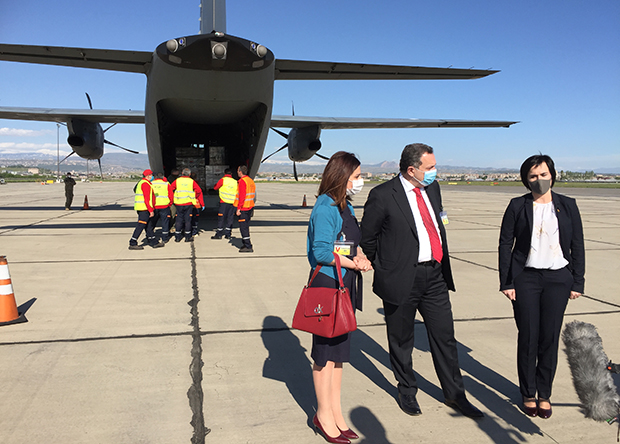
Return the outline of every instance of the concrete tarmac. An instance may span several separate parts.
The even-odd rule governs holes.
[[[77,183],[73,211],[64,211],[64,185],[10,184],[0,186],[0,254],[7,257],[17,304],[26,310],[27,323],[0,327],[0,443],[9,444],[38,442],[87,443],[320,443],[310,424],[316,407],[311,374],[311,335],[290,329],[292,315],[309,270],[306,255],[306,228],[318,184],[257,183],[258,203],[250,228],[255,254],[239,254],[240,236],[236,227],[232,241],[210,239],[216,220],[203,216],[200,235],[191,243],[168,243],[165,248],[128,251],[128,242],[137,219],[133,206],[133,183]],[[372,293],[372,272],[364,275],[364,312],[358,312],[359,329],[353,334],[351,363],[345,364],[342,404],[350,426],[362,436],[358,443],[614,443],[617,428],[584,418],[562,349],[552,397],[554,412],[550,419],[530,418],[521,413],[516,366],[516,330],[509,301],[498,291],[497,248],[501,218],[510,198],[522,194],[524,188],[443,186],[443,201],[450,220],[447,230],[457,291],[451,294],[462,370],[469,399],[485,413],[483,420],[468,419],[443,404],[443,396],[433,367],[423,322],[417,324],[414,366],[419,377],[421,416],[411,418],[397,407],[395,381],[390,368],[381,300]],[[620,362],[620,190],[562,189],[558,192],[576,197],[585,227],[587,271],[585,295],[569,303],[565,323],[576,319],[596,325],[610,360]],[[359,220],[370,185],[354,201]],[[80,209],[87,194],[90,210]],[[305,193],[309,207],[300,207]]]

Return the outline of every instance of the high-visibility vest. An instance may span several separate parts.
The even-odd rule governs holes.
[[[236,180],[231,177],[226,177],[226,175],[223,179],[223,185],[219,189],[219,194],[220,200],[226,203],[231,204],[234,202],[237,194],[238,185]]]
[[[255,206],[255,202],[256,190],[254,181],[248,176],[245,176],[239,179],[239,181],[244,181],[246,185],[246,193],[244,202],[240,206],[239,201],[239,195],[238,191],[237,191],[234,203],[234,206],[238,208],[249,209],[253,208]]]
[[[154,203],[154,198],[155,196],[153,190],[152,184],[147,180],[143,178],[138,183],[136,186],[135,197],[134,209],[137,211],[147,211],[148,209],[145,202],[145,197],[142,191],[142,184],[146,182],[149,186],[151,195],[150,201]]]
[[[155,206],[169,206],[170,202],[168,190],[169,184],[165,179],[155,179],[152,183],[153,190],[156,198],[155,202]]]
[[[189,177],[183,176],[176,179],[176,188],[174,192],[174,205],[182,205],[193,204],[195,197],[195,193],[193,188],[194,180]]]

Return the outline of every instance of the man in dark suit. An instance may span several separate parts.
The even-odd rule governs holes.
[[[406,145],[401,155],[399,176],[374,188],[370,193],[363,210],[361,247],[374,267],[373,291],[383,300],[392,370],[398,382],[398,402],[404,413],[417,416],[422,413],[415,396],[418,389],[412,363],[415,315],[418,310],[424,319],[435,369],[443,390],[446,404],[471,417],[483,417],[482,413],[467,400],[459,367],[452,313],[448,290],[455,291],[450,265],[445,228],[441,220],[448,219],[443,211],[439,184],[435,181],[436,165],[432,147],[422,144]]]

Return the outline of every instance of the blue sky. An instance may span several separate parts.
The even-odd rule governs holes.
[[[517,168],[526,157],[539,151],[553,156],[559,170],[620,169],[620,2],[613,0],[586,2],[574,0],[475,0],[467,2],[452,0],[417,1],[317,0],[310,2],[283,0],[256,1],[238,0],[227,3],[227,33],[265,44],[277,58],[463,68],[500,69],[498,74],[479,80],[429,81],[276,81],[273,114],[290,114],[292,101],[297,115],[313,116],[514,120],[522,122],[507,129],[423,129],[322,131],[323,155],[340,150],[354,151],[365,164],[397,160],[404,145],[419,141],[435,147],[438,164],[468,166]],[[24,0],[17,2],[0,1],[0,43],[87,47],[149,51],[170,38],[198,34],[199,0],[143,0],[94,2],[71,0],[46,1]],[[96,109],[144,109],[146,76],[137,74],[0,62],[0,106],[79,108],[88,106],[84,93],[88,91]],[[0,120],[0,152],[56,152],[56,123]],[[146,153],[144,130],[141,125],[118,125],[105,135],[118,144]],[[273,151],[285,141],[275,133],[268,138],[265,154]],[[65,128],[60,128],[61,151],[69,153]],[[285,153],[273,159],[286,160]]]

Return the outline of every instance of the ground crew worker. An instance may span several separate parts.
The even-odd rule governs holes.
[[[180,242],[184,235],[186,243],[192,241],[191,213],[193,207],[193,199],[196,199],[200,205],[204,210],[204,202],[201,188],[190,176],[192,171],[188,168],[184,168],[180,177],[173,182],[172,187],[174,193],[173,198],[173,202],[177,210],[175,229],[175,242]]]
[[[249,224],[255,203],[256,190],[254,181],[247,175],[248,169],[246,165],[240,165],[237,171],[239,177],[238,185],[238,189],[233,206],[236,208],[243,245],[239,250],[240,253],[250,253],[254,251],[250,240]]]
[[[198,235],[199,227],[198,229],[201,206],[197,199],[194,197],[192,201],[193,208],[190,214],[191,226],[192,229],[191,234],[192,237]],[[192,172],[190,177],[196,182],[197,176],[195,172]]]
[[[74,195],[73,189],[76,184],[75,180],[71,177],[71,173],[69,171],[64,179],[66,200],[65,205],[65,210],[70,210]]]
[[[210,238],[214,239],[220,239],[224,236],[226,239],[230,239],[233,225],[233,219],[235,212],[234,203],[238,188],[237,181],[232,177],[230,168],[225,168],[224,175],[217,183],[214,188],[214,190],[218,190],[220,201],[218,215],[218,225],[216,234]]]
[[[170,208],[173,200],[173,192],[171,184],[166,179],[163,173],[158,173],[156,179],[153,180],[152,185],[155,196],[155,205],[154,228],[159,220],[162,228],[161,235],[161,240],[166,244],[170,238],[169,227],[170,229],[171,212]]]
[[[166,245],[162,242],[157,242],[154,232],[155,219],[154,216],[154,210],[155,196],[151,182],[153,178],[152,170],[148,169],[143,172],[143,177],[138,183],[135,189],[135,201],[134,208],[138,214],[138,223],[129,242],[129,250],[142,250],[143,246],[138,244],[137,242],[143,230],[146,229],[147,242],[154,248],[158,248]]]
[[[175,230],[176,214],[176,208],[174,204],[172,204],[170,208],[171,212],[171,216],[170,223],[171,232],[174,232],[171,230]],[[175,168],[171,170],[171,173],[167,179],[170,184],[174,183],[174,181],[178,178],[180,173],[179,169]]]

